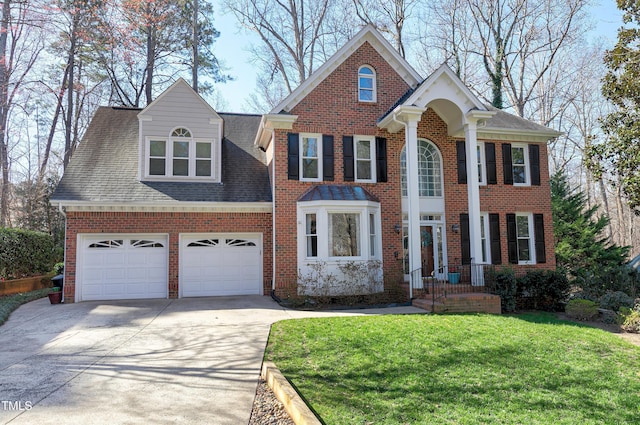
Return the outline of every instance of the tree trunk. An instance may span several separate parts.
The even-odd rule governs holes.
[[[9,220],[8,202],[9,194],[9,175],[8,144],[6,131],[8,116],[8,83],[9,73],[7,61],[7,49],[9,25],[11,10],[11,0],[4,0],[2,8],[2,20],[0,26],[0,166],[2,170],[2,185],[0,191],[0,227],[5,227]]]
[[[156,46],[155,37],[156,37],[154,24],[152,22],[148,22],[146,28],[147,34],[146,68],[145,89],[146,105],[149,105],[152,101],[153,76],[155,64],[155,44]],[[147,2],[147,15],[151,17],[151,3]]]
[[[73,22],[70,35],[70,43],[67,67],[68,74],[67,81],[67,88],[66,92],[67,98],[67,107],[65,113],[65,148],[63,162],[63,169],[66,169],[72,154],[72,133],[74,110],[74,101],[73,92],[74,88],[75,54],[77,39],[76,33],[77,35],[79,16],[79,12],[76,12],[73,17]]]
[[[192,54],[193,58],[192,71],[192,86],[194,91],[198,92],[198,70],[199,62],[198,58],[199,54],[198,47],[199,44],[198,35],[199,30],[198,25],[198,8],[199,4],[198,0],[194,0],[193,4],[192,41]]]

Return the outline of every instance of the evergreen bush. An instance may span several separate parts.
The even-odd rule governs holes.
[[[52,237],[48,234],[20,229],[4,228],[0,228],[0,278],[5,279],[9,279],[20,278],[32,275],[44,274],[51,271],[56,261],[56,251]]]

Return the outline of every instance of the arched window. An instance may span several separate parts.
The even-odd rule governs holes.
[[[438,149],[432,142],[425,140],[418,140],[418,168],[419,190],[419,196],[424,197],[442,197],[442,176],[441,157]],[[407,191],[406,145],[401,152],[401,184],[402,196],[408,196]]]
[[[359,101],[364,102],[376,102],[376,84],[375,73],[372,67],[365,65],[359,68],[358,75],[358,97]]]

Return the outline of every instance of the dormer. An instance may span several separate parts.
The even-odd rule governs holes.
[[[223,133],[223,120],[209,104],[190,87],[186,81],[181,78],[138,114],[139,126],[139,176],[141,181],[202,182],[221,182],[221,149]]]

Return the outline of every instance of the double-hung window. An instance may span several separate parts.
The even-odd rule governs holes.
[[[305,215],[305,222],[306,244],[306,256],[309,258],[318,257],[318,247],[317,240],[318,242],[317,227],[317,219],[315,213],[309,213]]]
[[[376,81],[374,69],[367,65],[363,65],[365,66],[360,67],[358,74],[358,100],[361,102],[376,102]]]
[[[531,264],[535,263],[533,244],[533,231],[532,233],[533,226],[531,214],[516,214],[516,235],[517,239],[518,261],[519,264]]]
[[[300,155],[300,160],[301,180],[306,181],[318,181],[322,180],[321,169],[320,165],[322,156],[322,136],[319,134],[301,134],[300,137],[301,148]]]
[[[374,182],[376,173],[375,168],[376,164],[375,159],[375,138],[371,136],[354,136],[354,144],[355,176],[355,180],[361,182]]]
[[[178,128],[173,130],[168,138],[152,137],[147,137],[146,150],[147,159],[146,176],[151,177],[165,177],[181,179],[210,179],[214,176],[213,145],[213,140],[193,138],[191,132],[185,128]]]
[[[480,227],[481,239],[482,259],[481,263],[488,264],[491,262],[490,255],[490,245],[489,232],[488,213],[480,213]]]
[[[486,165],[485,150],[485,146],[483,142],[477,142],[477,163],[478,177],[478,181],[480,185],[487,185],[486,174]]]
[[[511,148],[513,178],[513,185],[529,185],[529,171],[528,166],[529,162],[528,155],[528,150],[526,145],[518,145],[514,144]]]

